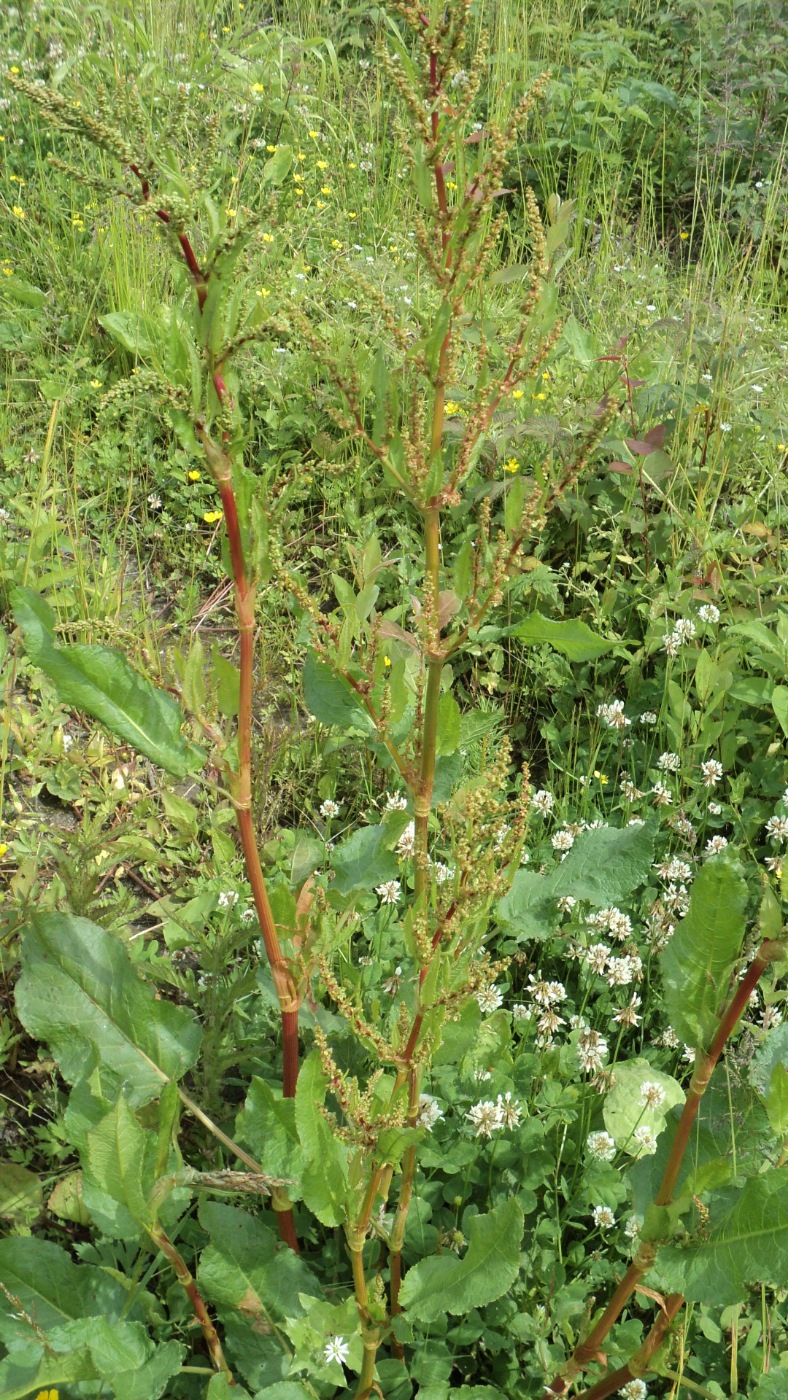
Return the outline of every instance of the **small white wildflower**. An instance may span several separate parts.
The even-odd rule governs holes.
[[[503,994],[497,986],[481,987],[475,994],[477,1002],[481,1011],[485,1014],[489,1014],[500,1008],[503,1003]]]
[[[398,794],[391,794],[387,792],[386,794],[384,810],[388,812],[407,809],[407,799],[404,795]]]
[[[574,837],[570,831],[564,829],[555,833],[551,839],[551,843],[554,849],[560,852],[566,852],[570,850],[574,843]]]
[[[539,813],[544,816],[548,815],[553,809],[555,804],[555,797],[548,791],[540,789],[535,792],[531,798],[531,806]]]
[[[221,891],[218,896],[218,908],[228,909],[233,907],[237,904],[239,897],[238,891],[230,890],[225,891]]]
[[[724,771],[722,765],[718,760],[711,759],[701,763],[700,767],[704,786],[709,788],[713,788],[722,779]]]
[[[538,1005],[547,1007],[555,1003],[561,1003],[566,997],[566,992],[563,983],[546,981],[541,978],[541,973],[538,973],[536,978],[529,973],[529,993]]]
[[[663,643],[664,649],[668,655],[675,656],[682,645],[696,636],[695,622],[690,619],[677,619],[671,631],[667,633]]]
[[[783,1018],[782,1013],[774,1006],[769,1006],[764,1009],[762,1017],[762,1029],[765,1031],[776,1027],[782,1024]]]
[[[673,800],[672,794],[662,782],[656,782],[651,789],[655,806],[670,805]]]
[[[635,1129],[633,1136],[633,1140],[641,1150],[642,1155],[652,1155],[656,1152],[657,1146],[657,1141],[656,1136],[651,1128],[644,1124]]]
[[[494,838],[494,850],[500,851],[510,830],[509,824],[503,823],[496,830]]]
[[[61,731],[63,751],[68,753],[73,745],[73,736],[65,731]]]
[[[147,497],[147,502],[151,510],[157,511],[162,508],[162,502],[160,496],[155,493],[150,493]]]
[[[631,1380],[624,1385],[618,1392],[625,1400],[645,1400],[648,1393],[647,1384],[639,1377]]]
[[[589,946],[585,952],[585,960],[587,964],[593,972],[599,975],[604,974],[607,965],[607,961],[611,951],[610,947],[603,942],[598,942]]]
[[[463,88],[467,87],[469,80],[468,72],[464,69],[458,69],[450,80],[450,87],[455,88]]]
[[[552,1037],[561,1025],[565,1024],[565,1020],[556,1013],[551,1007],[542,1011],[536,1022],[539,1044],[552,1043]]]
[[[247,908],[242,911],[240,915],[241,922],[250,923],[256,919],[256,911],[252,908]]]
[[[640,1223],[636,1214],[634,1214],[629,1217],[624,1226],[624,1234],[628,1239],[633,1240],[638,1237],[640,1230]]]
[[[680,770],[681,764],[680,756],[674,752],[666,751],[661,754],[657,760],[657,766],[661,771],[671,773],[676,773]]]
[[[323,1355],[327,1363],[335,1362],[341,1365],[346,1364],[349,1356],[349,1344],[341,1336],[336,1336],[329,1339],[324,1349]]]
[[[577,1053],[581,1068],[585,1073],[595,1073],[602,1068],[608,1053],[608,1042],[595,1030],[589,1028],[581,1031],[578,1038]]]
[[[659,1108],[664,1102],[666,1097],[664,1087],[659,1083],[655,1081],[645,1081],[641,1084],[640,1091],[640,1099],[643,1104],[651,1109]]]
[[[766,831],[770,840],[776,843],[788,840],[788,817],[775,814],[766,822]]]
[[[623,778],[620,783],[621,792],[627,802],[632,802],[636,801],[644,796],[644,793],[638,789],[634,783],[629,778]]]
[[[533,1009],[522,1003],[515,1003],[512,1008],[512,1017],[514,1021],[527,1021],[531,1019]]]
[[[639,718],[641,723],[650,726],[656,725],[658,721],[658,717],[655,711],[644,711]]]
[[[698,617],[702,622],[713,625],[720,621],[720,610],[715,604],[704,604],[698,610]]]
[[[624,715],[624,701],[616,699],[608,703],[603,703],[598,705],[596,713],[606,726],[614,729],[623,730],[630,726],[632,721]]]
[[[719,425],[719,430],[722,432],[727,433],[732,430],[732,424],[729,422],[721,422]]]
[[[705,847],[705,853],[707,857],[712,856],[721,852],[729,845],[727,839],[719,835],[715,835],[708,840]]]
[[[508,1128],[519,1127],[522,1111],[522,1107],[518,1100],[513,1099],[511,1092],[507,1091],[503,1096],[499,1094],[496,1099],[502,1126]]]
[[[599,1228],[604,1230],[612,1228],[615,1224],[615,1216],[613,1212],[609,1207],[603,1206],[596,1206],[593,1211],[593,1216],[594,1224]]]
[[[620,957],[612,956],[608,959],[606,979],[610,987],[619,986],[626,986],[636,979],[636,968],[640,960],[633,955],[626,955]]]
[[[325,799],[322,803],[319,809],[320,815],[327,820],[339,816],[340,811],[340,807],[338,803],[331,799]]]
[[[397,842],[396,849],[399,855],[403,857],[409,857],[413,855],[415,850],[415,822],[411,821],[402,832]]]
[[[637,993],[633,993],[628,1004],[617,1012],[612,1018],[614,1023],[624,1026],[635,1027],[639,1025],[641,1017],[638,1012],[641,1002],[641,998]]]
[[[668,1025],[659,1038],[659,1042],[666,1048],[677,1049],[680,1042],[674,1029]]]
[[[616,1151],[615,1139],[607,1131],[596,1131],[588,1135],[586,1142],[587,1149],[591,1156],[603,1161],[608,1162],[614,1158]]]
[[[433,875],[437,884],[441,885],[454,878],[455,872],[454,868],[450,867],[446,864],[441,862],[436,862],[431,865]]]
[[[421,1093],[419,1100],[419,1109],[416,1121],[417,1127],[423,1127],[431,1131],[435,1123],[444,1119],[444,1114],[435,1098],[429,1094]]]
[[[490,1138],[494,1132],[500,1130],[503,1126],[501,1112],[497,1104],[489,1100],[479,1102],[471,1107],[466,1116],[476,1131],[476,1137],[485,1137]]]
[[[711,815],[721,815],[723,810],[722,805],[718,802],[714,801],[710,801],[708,805],[708,810]]]
[[[399,881],[394,880],[384,882],[374,889],[378,895],[382,904],[396,904],[401,894],[401,885]]]
[[[557,902],[557,906],[560,912],[565,913],[570,913],[575,906],[577,902],[576,898],[570,895],[566,895],[558,898]]]
[[[693,872],[688,863],[676,857],[671,857],[656,865],[655,868],[662,879],[668,881],[677,881],[682,882],[691,881]]]

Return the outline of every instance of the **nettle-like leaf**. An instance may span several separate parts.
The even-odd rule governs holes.
[[[653,860],[657,821],[652,818],[640,825],[621,828],[603,827],[581,832],[565,859],[549,874],[543,875],[521,868],[515,875],[511,889],[497,906],[497,918],[524,937],[546,937],[552,929],[551,903],[561,896],[570,895],[598,907],[621,903],[647,879]]]
[[[717,857],[705,863],[693,885],[689,910],[685,918],[679,922],[671,939],[660,959],[667,1017],[681,1040],[692,1045],[707,1048],[719,1024],[719,1012],[728,999],[730,978],[744,938],[747,888],[739,867],[723,857]]]
[[[524,1225],[523,1212],[517,1200],[513,1198],[496,1207],[488,1214],[475,1216],[470,1221],[468,1250],[462,1259],[450,1253],[425,1259],[409,1270],[401,1289],[401,1300],[407,1317],[422,1322],[433,1322],[446,1313],[459,1315],[496,1300],[513,1285],[520,1268],[520,1246]]]
[[[579,619],[570,619],[562,621],[546,618],[537,611],[509,630],[509,634],[528,645],[548,644],[563,654],[571,662],[580,663],[594,660],[609,652],[618,643],[601,638]]]
[[[634,1156],[640,1155],[642,1150],[632,1136],[637,1127],[647,1126],[657,1137],[665,1126],[668,1113],[673,1107],[685,1103],[684,1089],[673,1077],[655,1069],[647,1060],[639,1058],[631,1061],[616,1063],[614,1086],[606,1096],[603,1109],[605,1127],[619,1146]],[[660,1108],[650,1108],[644,1104],[640,1093],[644,1083],[657,1083],[662,1089],[665,1096]]]
[[[19,587],[11,591],[11,602],[15,618],[23,633],[26,649],[30,658],[51,680],[61,703],[86,713],[103,723],[107,729],[172,775],[181,778],[201,768],[205,760],[205,752],[180,735],[184,715],[173,697],[156,687],[132,667],[125,656],[115,649],[94,645],[58,646],[54,634],[56,616],[47,603],[32,589]]]
[[[704,1238],[694,1240],[684,1246],[672,1245],[660,1251],[657,1270],[660,1286],[670,1291],[680,1291],[689,1300],[717,1306],[743,1301],[754,1282],[783,1287],[788,1273],[788,1166],[749,1179],[740,1191],[730,1191],[712,1199],[710,1228]]]
[[[47,1043],[66,1080],[73,1084],[88,1077],[100,1063],[115,1074],[129,1105],[137,1108],[158,1096],[168,1081],[180,1079],[196,1062],[202,1037],[199,1025],[192,1012],[157,999],[153,987],[141,981],[119,939],[87,920],[60,913],[33,916],[22,946],[23,973],[16,987],[16,1002],[21,1021],[30,1034]]]

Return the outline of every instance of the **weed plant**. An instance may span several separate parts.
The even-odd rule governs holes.
[[[195,25],[179,5],[100,14],[43,5],[9,13],[3,140],[9,235],[0,339],[6,355],[3,587],[3,1000],[0,1046],[8,1103],[0,1165],[0,1393],[130,1397],[447,1396],[784,1395],[788,1092],[781,900],[788,824],[788,629],[780,548],[787,415],[780,391],[783,93],[763,18],[783,22],[774,4],[652,14],[641,7],[403,5],[203,9]],[[766,73],[726,99],[747,27]],[[701,57],[719,38],[719,65],[703,84]]]

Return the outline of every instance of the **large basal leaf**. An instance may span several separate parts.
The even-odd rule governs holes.
[[[372,889],[379,884],[396,878],[399,872],[397,857],[388,847],[391,840],[391,830],[385,823],[377,826],[363,827],[354,832],[337,846],[332,854],[332,864],[335,874],[333,888],[341,895],[347,894],[356,889]]]
[[[668,1291],[680,1291],[688,1300],[719,1306],[745,1300],[751,1285],[756,1283],[784,1287],[788,1272],[788,1166],[749,1179],[739,1192],[727,1192],[725,1197],[712,1198],[710,1227],[707,1235],[684,1246],[667,1246],[658,1256],[657,1270],[660,1286]],[[725,1212],[719,1220],[716,1213],[721,1210]]]
[[[59,1387],[71,1386],[84,1381],[94,1381],[100,1379],[90,1353],[86,1348],[79,1352],[73,1351],[61,1356],[42,1354],[33,1361],[16,1359],[13,1355],[0,1362],[0,1396],[5,1400],[25,1400],[43,1393],[57,1395]]]
[[[704,864],[693,885],[688,914],[679,922],[661,960],[666,1015],[681,1041],[707,1049],[719,1024],[718,1013],[729,997],[729,980],[741,948],[745,930],[744,912],[748,890],[739,868],[723,857],[717,857]]]
[[[27,1315],[35,1318],[37,1326],[45,1333],[88,1315],[99,1314],[112,1317],[119,1316],[128,1302],[128,1296],[123,1286],[102,1270],[89,1265],[76,1265],[64,1249],[36,1237],[12,1237],[0,1241],[0,1278],[14,1301],[0,1289],[0,1340],[10,1349],[28,1345],[36,1340],[19,1310],[19,1303]]]
[[[48,1341],[55,1351],[67,1354],[88,1352],[96,1372],[111,1388],[116,1400],[160,1400],[172,1376],[179,1373],[186,1348],[173,1340],[157,1348],[144,1325],[122,1319],[109,1320],[100,1316],[90,1316],[75,1321],[49,1335]]]
[[[326,1225],[338,1225],[342,1223],[347,1192],[347,1150],[332,1132],[321,1111],[326,1095],[326,1080],[321,1067],[318,1052],[313,1050],[303,1063],[298,1079],[295,1101],[295,1122],[304,1159],[301,1181],[303,1199],[310,1210]]]
[[[58,913],[33,916],[22,946],[23,973],[16,987],[17,1008],[24,1027],[32,1034],[48,1044],[66,1080],[72,1083],[89,1076],[100,1062],[118,1076],[128,1103],[135,1108],[158,1096],[167,1081],[180,1079],[197,1059],[202,1034],[194,1014],[163,1000],[157,1001],[153,987],[140,980],[121,941],[88,920]]]
[[[362,731],[366,734],[373,733],[374,726],[360,697],[345,680],[337,675],[326,663],[321,662],[311,650],[306,657],[303,676],[304,700],[308,710],[321,724]]]
[[[597,908],[620,903],[646,880],[653,862],[656,821],[653,817],[641,825],[621,828],[603,827],[581,832],[564,860],[546,876],[522,868],[516,873],[510,892],[497,905],[497,919],[527,936],[545,936],[554,925],[549,918],[551,902],[564,895],[585,900]]]
[[[287,1178],[297,1184],[303,1162],[303,1156],[295,1123],[295,1103],[293,1099],[283,1099],[280,1090],[276,1091],[265,1081],[253,1076],[250,1084],[245,1104],[236,1121],[236,1133],[250,1148],[266,1174],[279,1178]],[[291,1187],[287,1193],[294,1199],[294,1192]]]
[[[401,1289],[401,1301],[408,1317],[424,1322],[433,1322],[446,1313],[459,1315],[496,1300],[512,1286],[518,1276],[520,1261],[520,1243],[524,1226],[523,1212],[517,1200],[513,1198],[486,1214],[472,1217],[469,1227],[469,1244],[465,1256],[461,1259],[450,1253],[425,1259],[409,1270]]]
[[[528,645],[548,644],[566,656],[569,661],[579,663],[593,660],[609,652],[617,643],[597,636],[585,623],[578,619],[559,621],[543,617],[540,613],[535,612],[510,630],[510,634]]]
[[[276,1233],[259,1219],[239,1209],[221,1203],[203,1200],[200,1209],[200,1222],[211,1237],[211,1243],[202,1251],[197,1279],[206,1296],[220,1309],[239,1309],[258,1331],[264,1332],[287,1317],[297,1317],[304,1311],[298,1294],[319,1296],[321,1291],[316,1279],[302,1259],[281,1243]]]
[[[205,760],[204,752],[181,736],[180,730],[184,717],[178,705],[170,695],[154,686],[134,669],[123,654],[114,649],[95,645],[58,646],[54,636],[56,617],[50,606],[31,589],[19,587],[11,590],[11,602],[15,619],[22,630],[28,655],[53,683],[60,702],[90,715],[104,724],[108,730],[174,776],[182,777],[201,768]]]
[[[154,1223],[148,1201],[155,1179],[154,1167],[157,1147],[156,1135],[142,1128],[123,1097],[119,1097],[115,1107],[88,1135],[83,1178],[83,1201],[104,1235],[115,1238],[134,1239],[140,1235],[142,1226]]]

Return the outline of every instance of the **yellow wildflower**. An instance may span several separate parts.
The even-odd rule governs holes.
[[[257,291],[257,296],[264,298],[268,297],[270,294],[270,290],[266,287],[260,287]]]
[[[347,216],[349,220],[355,220],[358,216],[356,212],[352,211],[348,211]]]
[[[535,400],[545,400],[547,396],[544,392],[539,392],[534,395]]]
[[[277,146],[274,144],[266,144],[266,152],[273,153],[277,150]]]
[[[503,462],[503,470],[510,474],[514,474],[519,470],[520,466],[518,459],[512,457]]]
[[[594,778],[598,780],[603,786],[608,784],[609,780],[608,776],[607,776],[598,770],[594,770]]]
[[[188,472],[188,480],[193,481],[197,481],[201,479],[201,471],[194,469]]]
[[[445,412],[449,415],[454,415],[458,413],[460,409],[459,403],[451,399],[446,401],[444,406]]]
[[[383,659],[383,663],[384,667],[389,667],[392,665],[391,658],[386,655],[384,655]]]
[[[103,387],[101,380],[97,379],[93,379],[90,381],[91,387],[92,387],[97,389]]]
[[[16,65],[11,65],[10,72],[17,75],[21,72],[20,68]]]
[[[686,241],[689,237],[689,233],[686,231],[681,231],[679,236],[682,241]]]
[[[252,91],[260,94],[264,92],[264,88],[263,84],[259,83],[254,83],[252,86]]]
[[[309,130],[308,134],[310,138],[316,138],[319,136],[319,132],[316,130]]]
[[[9,276],[13,275],[13,267],[9,266],[3,266],[2,270],[4,275]]]
[[[261,237],[263,242],[270,244],[274,242],[274,237],[269,233],[263,233]]]
[[[355,162],[348,162],[348,164],[347,168],[349,169],[353,169],[357,168],[357,166]]]
[[[317,209],[321,210],[327,207],[326,202],[318,199],[315,202]]]
[[[331,187],[327,186],[320,187],[320,193],[327,196],[331,195],[332,191]]]
[[[0,842],[0,859],[7,853],[8,847],[5,842]]]
[[[228,218],[235,218],[237,215],[237,209],[228,207],[226,210],[226,214]]]
[[[18,205],[14,205],[12,208],[12,212],[17,219],[23,220],[26,218],[26,214],[24,210]]]
[[[341,249],[342,245],[340,240],[336,239],[331,239],[331,246],[336,249]]]
[[[523,389],[516,389],[512,391],[512,399],[518,400],[522,398],[524,393]]]
[[[543,381],[549,381],[551,377],[550,372],[544,369],[541,376]]]
[[[320,170],[324,170],[328,168],[328,162],[324,160],[318,160],[316,163],[316,167]]]
[[[223,510],[217,510],[215,511],[210,511],[203,514],[203,519],[206,524],[215,524],[223,518]]]
[[[447,190],[457,190],[457,183],[452,180],[447,180],[445,183]]]
[[[34,1400],[58,1400],[59,1392],[56,1388],[48,1390],[40,1391]]]

